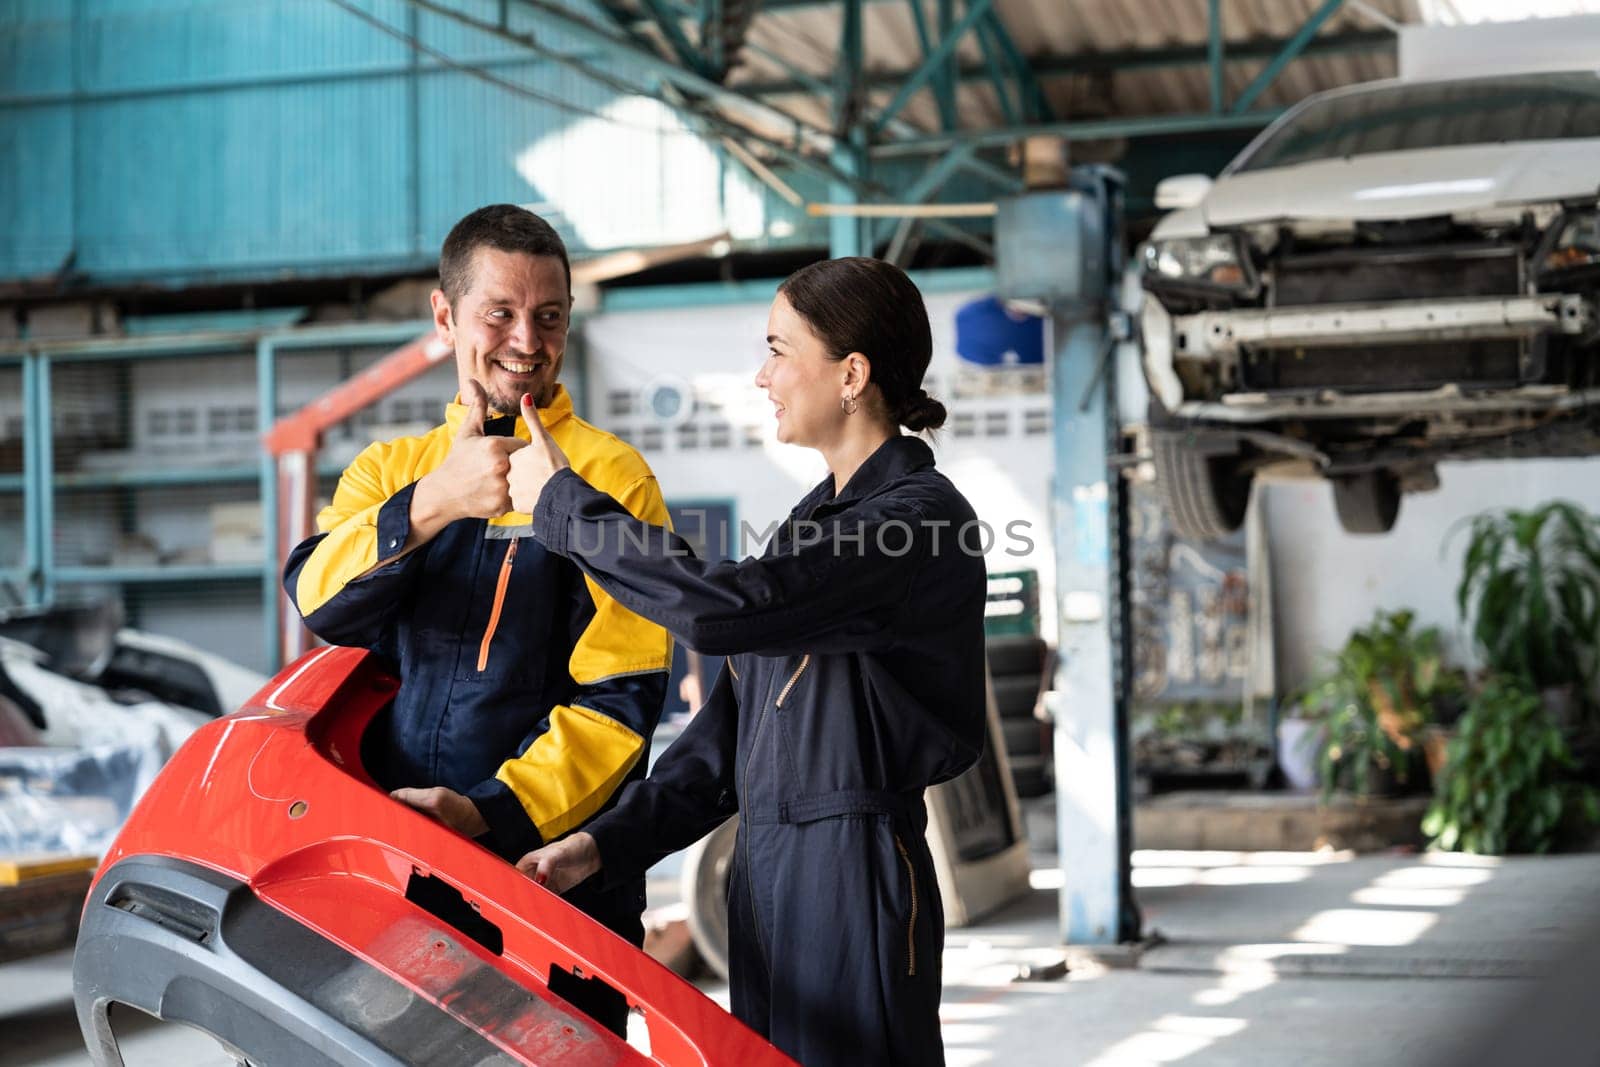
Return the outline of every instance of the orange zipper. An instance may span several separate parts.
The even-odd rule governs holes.
[[[916,973],[915,929],[918,912],[918,903],[915,870],[909,853],[898,834],[894,834],[894,843],[907,869],[910,892],[910,918],[908,924],[908,968],[907,973],[908,977],[914,977]]]
[[[781,707],[783,703],[809,664],[811,654],[805,654],[797,668],[787,682],[775,702],[774,707]]]
[[[487,669],[491,643],[500,619],[513,562],[517,551],[518,538],[511,538],[498,575],[494,599],[489,619],[481,642],[477,666],[479,673]]]

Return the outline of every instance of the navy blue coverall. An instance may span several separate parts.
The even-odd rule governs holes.
[[[878,1064],[932,1065],[944,1062],[938,1022],[944,917],[925,836],[924,790],[975,763],[985,736],[983,611],[986,594],[983,538],[969,503],[934,466],[931,450],[919,439],[899,435],[878,448],[835,497],[831,478],[806,495],[758,558],[735,563],[699,561],[680,538],[659,527],[645,527],[570,471],[559,472],[544,489],[534,515],[534,534],[553,552],[571,558],[623,605],[660,624],[701,653],[728,657],[708,700],[644,781],[627,785],[615,806],[585,827],[598,843],[604,883],[633,877],[661,857],[690,844],[737,811],[741,821],[729,891],[731,993],[735,1015],[808,1067]]]

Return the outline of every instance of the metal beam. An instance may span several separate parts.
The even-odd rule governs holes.
[[[1323,4],[1309,17],[1301,28],[1283,47],[1267,66],[1241,94],[1232,106],[1231,111],[1236,114],[1246,112],[1264,90],[1269,87],[1286,65],[1300,54],[1322,26],[1343,5],[1343,0],[1324,0]]]
[[[27,353],[22,368],[23,429],[23,477],[24,549],[22,565],[26,574],[25,595],[31,605],[44,603],[43,546],[50,536],[43,514],[44,496],[51,491],[50,474],[44,463],[42,452],[48,445],[50,430],[38,385],[43,360],[37,353]]]
[[[984,64],[989,74],[991,83],[998,100],[1006,125],[1016,125],[1025,120],[1017,105],[1027,106],[1021,102],[1021,93],[1017,91],[1018,105],[1013,104],[1009,87],[999,59],[999,45],[994,39],[989,20],[983,19],[976,28],[976,35],[979,42]]]
[[[1112,73],[1201,66],[1210,62],[1210,42],[1156,48],[1032,56],[1027,61],[1035,79],[1099,73]],[[1299,55],[1306,58],[1358,53],[1395,52],[1396,36],[1387,30],[1356,30],[1315,37],[1300,50]],[[1278,55],[1288,42],[1278,37],[1228,43],[1225,63],[1269,60]],[[798,80],[743,83],[740,90],[761,98],[810,92],[810,88]],[[864,81],[868,89],[883,89],[899,85],[915,72],[912,69],[868,71]],[[957,74],[962,84],[987,80],[987,71],[982,64],[962,64]]]
[[[585,44],[606,49],[635,68],[658,76],[683,90],[711,100],[758,120],[774,124],[787,131],[796,144],[831,153],[834,146],[832,137],[811,127],[785,112],[727,88],[712,80],[639,47],[614,28],[600,26],[587,18],[569,12],[548,0],[518,0],[532,14]],[[533,35],[514,32],[465,14],[434,0],[406,0],[411,4],[445,18],[520,44],[542,54],[561,59],[566,58],[538,42]],[[655,95],[636,87],[640,95]]]
[[[1055,118],[1054,110],[1038,83],[1028,60],[1017,47],[998,12],[991,10],[987,22],[992,33],[1011,66],[1018,81],[1026,119],[1050,121]]]
[[[946,129],[953,130],[960,126],[957,106],[958,63],[953,54],[948,59],[938,65],[934,80],[935,97],[942,101],[941,108],[948,110],[952,120]],[[942,41],[952,33],[955,23],[955,0],[937,0],[937,40]],[[925,63],[932,54],[930,49],[923,54]]]
[[[906,0],[912,15],[920,46],[922,56],[924,60],[931,54],[933,47],[922,0]],[[936,85],[935,98],[939,112],[941,128],[946,131],[954,130],[957,125],[953,96],[942,91],[945,87],[942,80]]]
[[[844,136],[860,119],[863,102],[860,89],[860,80],[863,64],[864,51],[861,0],[843,0],[837,65],[835,69],[832,93],[833,132],[838,136]]]
[[[1224,63],[1223,38],[1221,20],[1221,0],[1208,0],[1208,46],[1207,59],[1209,70],[1211,110],[1213,114],[1221,114],[1224,109],[1224,87],[1223,83]]]
[[[654,26],[665,38],[672,51],[687,68],[698,73],[708,75],[706,59],[684,33],[677,13],[661,0],[640,0],[651,15]]]
[[[992,0],[974,0],[969,5],[965,15],[939,43],[934,51],[900,88],[873,124],[873,132],[878,134],[909,100],[935,73],[940,65],[951,57],[960,41],[978,22],[990,8]]]
[[[913,203],[922,203],[934,195],[955,170],[961,167],[973,154],[975,147],[969,143],[960,143],[952,148],[927,168],[905,191],[904,199]]]
[[[872,156],[879,159],[933,154],[945,151],[957,143],[968,142],[979,148],[1001,146],[1036,136],[1048,136],[1082,140],[1141,137],[1254,129],[1264,127],[1282,114],[1282,108],[1218,116],[1207,114],[1151,116],[1137,118],[1056,122],[1008,128],[962,131],[956,134],[935,134],[916,139],[879,145],[872,149]]]

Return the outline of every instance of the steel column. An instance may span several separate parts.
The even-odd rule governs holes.
[[[1026,107],[1019,87],[1016,92],[1017,104],[1013,104],[1011,91],[1002,68],[999,55],[999,45],[994,39],[989,19],[983,19],[975,29],[983,60],[1006,123],[1013,126],[1024,120],[1019,107]]]
[[[34,472],[36,501],[35,512],[38,529],[37,585],[39,604],[52,605],[55,595],[55,568],[53,534],[54,527],[53,442],[51,414],[51,365],[49,357],[38,353],[35,366],[33,408],[27,420],[35,423],[35,450],[37,454]]]
[[[1119,590],[1115,575],[1119,486],[1109,463],[1117,433],[1113,360],[1107,360],[1109,304],[1120,281],[1121,177],[1108,168],[1083,167],[1072,172],[1074,191],[1099,203],[1081,238],[1106,259],[1102,291],[1052,306],[1054,439],[1053,519],[1060,661],[1050,699],[1055,723],[1058,852],[1065,877],[1060,896],[1060,929],[1064,941],[1076,944],[1110,944],[1136,937],[1129,878],[1131,791],[1129,787],[1126,706],[1119,691]]]
[[[1243,114],[1276,78],[1287,64],[1299,55],[1321,27],[1343,5],[1343,0],[1324,0],[1323,4],[1309,17],[1301,28],[1283,47],[1276,56],[1239,96],[1230,110],[1235,114]]]
[[[862,217],[834,216],[829,219],[829,255],[833,258],[871,255],[871,220]],[[865,132],[858,126],[851,130],[849,143],[842,141],[833,153],[833,167],[843,173],[857,178],[866,167]],[[855,204],[861,201],[856,185],[833,181],[829,188],[829,200],[831,204]]]
[[[1207,59],[1209,71],[1211,110],[1213,114],[1220,114],[1224,111],[1223,54],[1223,39],[1221,21],[1221,0],[1208,0],[1208,46]]]
[[[49,426],[42,407],[37,403],[40,356],[34,352],[24,355],[22,365],[23,443],[23,476],[22,493],[24,544],[22,568],[26,576],[24,584],[31,603],[43,603],[41,562],[43,541],[47,535],[41,512],[43,493],[47,488],[49,478],[40,476],[41,446],[39,437],[48,435]]]
[[[264,669],[270,673],[283,666],[283,653],[289,646],[283,639],[283,621],[286,615],[284,602],[285,596],[280,581],[282,555],[279,543],[278,502],[278,463],[276,457],[263,448],[260,456],[259,486],[261,509],[263,556],[262,565],[263,645]],[[263,438],[276,422],[277,393],[276,356],[272,337],[261,337],[256,346],[258,429]]]
[[[946,131],[955,130],[957,123],[953,95],[948,77],[942,75],[935,82],[935,100],[939,111],[941,128]],[[933,43],[928,27],[922,0],[907,0],[912,16],[920,45],[921,53],[925,62],[933,50]],[[941,0],[942,4],[948,0]]]
[[[684,67],[701,74],[706,73],[704,59],[684,33],[676,13],[662,0],[640,0],[653,17],[655,26],[660,30]]]
[[[998,12],[991,10],[986,21],[993,36],[1012,68],[1018,83],[1020,100],[1026,117],[1033,119],[1054,120],[1055,113],[1036,78],[1030,62],[1017,47]]]
[[[960,41],[989,11],[992,0],[973,0],[963,17],[950,32],[944,35],[932,53],[900,88],[873,123],[873,133],[879,133],[915,93],[923,87],[953,55]]]

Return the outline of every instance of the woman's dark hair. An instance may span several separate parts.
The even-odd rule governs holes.
[[[555,257],[561,261],[569,289],[571,285],[571,268],[565,245],[556,230],[543,218],[521,207],[510,204],[495,204],[480,208],[463,217],[448,234],[442,247],[439,270],[441,289],[452,306],[471,289],[473,259],[478,248],[489,247],[503,252]]]
[[[871,380],[879,386],[890,420],[913,431],[939,428],[946,420],[946,408],[922,389],[922,380],[931,360],[932,346],[928,315],[920,292],[904,272],[885,261],[863,257],[850,257],[815,262],[791,274],[778,289],[823,343],[830,357],[836,361],[858,351],[871,361]]]

